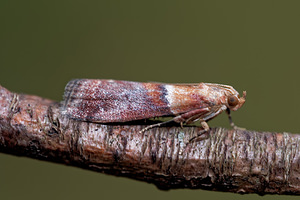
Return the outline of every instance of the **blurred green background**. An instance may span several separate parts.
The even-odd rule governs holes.
[[[233,119],[238,126],[261,131],[300,132],[298,124],[300,109],[299,101],[300,95],[299,89],[300,17],[300,1],[224,1],[220,0],[210,1],[78,1],[46,1],[42,0],[30,1],[11,1],[1,0],[0,5],[0,84],[12,91],[33,94],[60,101],[66,83],[71,79],[80,78],[117,79],[139,81],[150,81],[174,83],[190,83],[207,82],[228,84],[234,86],[240,93],[245,89],[248,95],[245,105],[238,111],[233,114]],[[71,167],[30,159],[0,154],[0,199],[93,199],[180,199],[184,198],[237,199],[296,199],[290,196],[277,196],[239,195],[227,193],[198,190],[173,190],[166,192],[158,190],[155,186],[133,180],[111,176]],[[210,126],[220,126],[229,127],[227,116],[223,114],[209,122]]]

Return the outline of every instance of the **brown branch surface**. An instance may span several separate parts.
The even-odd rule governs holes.
[[[110,174],[127,177],[155,184],[159,189],[188,188],[198,188],[210,190],[235,192],[241,193],[276,194],[287,194],[300,195],[300,162],[299,141],[300,135],[285,133],[260,132],[244,130],[229,130],[222,128],[212,128],[203,140],[188,141],[202,130],[198,127],[166,127],[154,128],[141,134],[139,131],[146,126],[140,125],[109,125],[76,121],[61,115],[59,103],[35,96],[12,93],[6,89],[0,86],[0,152],[61,163]]]

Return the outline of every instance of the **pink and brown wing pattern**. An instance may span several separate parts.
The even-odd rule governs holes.
[[[165,116],[172,115],[165,96],[167,92],[162,84],[154,83],[143,83],[127,81],[106,80],[86,79],[80,79],[76,80],[73,80],[68,83],[65,89],[64,100],[62,108],[63,109],[63,113],[72,118],[84,121],[99,122],[105,123],[108,122],[123,122],[149,118],[154,117]]]

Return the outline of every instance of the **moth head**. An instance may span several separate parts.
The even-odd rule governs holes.
[[[231,94],[227,96],[227,107],[231,110],[236,111],[238,109],[245,103],[246,91],[243,91],[243,95],[241,98],[240,96],[237,92],[236,94]]]

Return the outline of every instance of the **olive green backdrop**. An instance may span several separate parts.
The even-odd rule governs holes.
[[[300,94],[299,90],[300,38],[300,1],[165,1],[41,1],[10,1],[0,0],[0,84],[12,91],[33,94],[60,101],[62,96],[65,84],[70,80],[76,78],[94,78],[177,83],[188,83],[207,82],[229,84],[241,92],[246,89],[248,95],[245,106],[233,114],[234,121],[239,126],[257,130],[299,132]],[[153,185],[125,178],[115,177],[76,168],[31,159],[0,154],[0,199],[104,199],[108,198],[115,199],[206,199],[295,199],[299,197],[277,196],[239,195],[228,193],[182,189],[165,192],[157,189]],[[220,126],[229,127],[227,116],[223,114],[208,123],[212,126]]]

